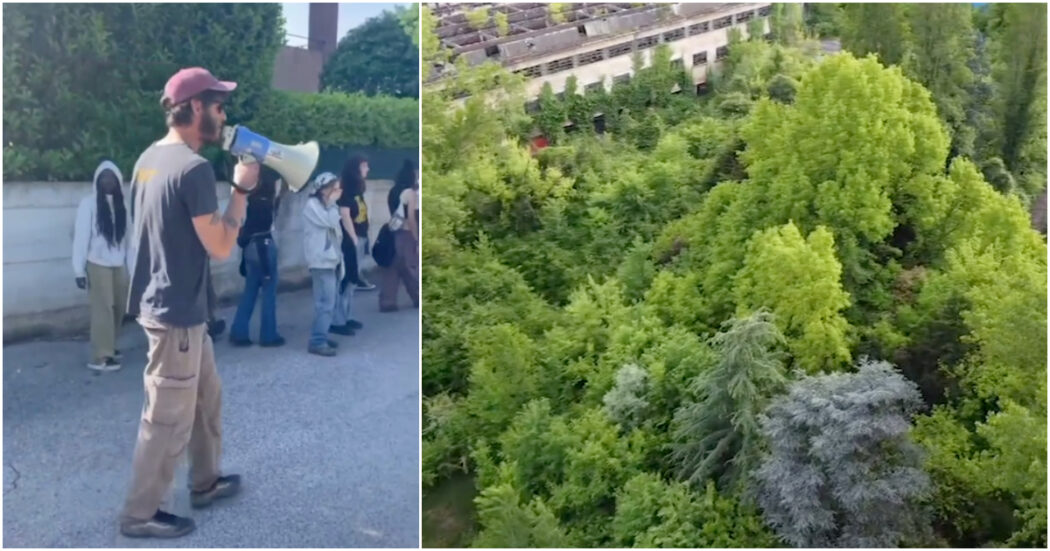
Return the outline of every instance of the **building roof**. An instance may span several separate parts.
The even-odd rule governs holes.
[[[747,4],[731,3],[679,3],[675,4],[633,3],[543,4],[536,3],[504,4],[483,3],[475,4],[459,4],[437,3],[428,5],[437,19],[436,33],[444,46],[451,49],[456,56],[464,56],[470,64],[478,64],[490,59],[506,64],[582,46],[591,41],[602,40],[615,35],[638,31],[673,20],[720,12]],[[468,13],[483,9],[492,14],[481,28],[475,28],[470,22]],[[507,30],[504,36],[495,21],[495,13],[507,14]],[[552,13],[552,6],[560,6],[560,14]]]

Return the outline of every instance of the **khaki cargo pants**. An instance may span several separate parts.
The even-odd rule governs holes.
[[[177,462],[188,447],[190,466],[190,489],[200,491],[210,489],[220,475],[221,435],[221,384],[216,368],[212,341],[204,324],[188,328],[144,325],[149,347],[147,364],[144,374],[145,399],[133,461],[133,476],[123,515],[127,519],[150,519],[157,512],[173,482]]]
[[[116,341],[120,333],[126,308],[128,288],[128,277],[124,267],[107,267],[87,262],[86,269],[91,316],[90,337],[92,348],[92,360],[99,362],[115,356]]]

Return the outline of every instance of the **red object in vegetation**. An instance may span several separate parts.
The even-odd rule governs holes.
[[[549,146],[549,142],[545,136],[540,135],[533,138],[531,143],[532,147],[533,153],[537,152]]]

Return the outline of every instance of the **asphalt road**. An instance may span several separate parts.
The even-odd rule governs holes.
[[[203,511],[190,510],[185,465],[177,471],[173,511],[196,519],[197,532],[178,540],[133,540],[119,535],[117,520],[130,478],[130,466],[143,399],[142,375],[145,359],[145,338],[136,323],[127,324],[119,342],[125,355],[123,371],[99,374],[84,368],[89,346],[85,341],[32,342],[3,347],[3,546],[22,547],[416,547],[419,543],[418,310],[379,314],[376,292],[358,293],[355,315],[366,327],[354,337],[333,337],[342,344],[337,358],[321,358],[305,353],[312,312],[312,296],[309,290],[279,295],[278,325],[288,344],[281,349],[232,348],[222,335],[216,343],[217,364],[223,382],[224,472],[243,474],[243,494]],[[230,324],[234,311],[226,307],[220,313]],[[257,339],[257,313],[251,337]]]

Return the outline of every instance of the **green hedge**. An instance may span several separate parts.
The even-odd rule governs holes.
[[[159,101],[165,81],[179,68],[197,65],[207,67],[222,79],[238,81],[240,87],[227,106],[231,117],[247,120],[268,92],[276,54],[283,40],[282,12],[279,4],[57,4],[35,3],[6,5],[4,12],[3,85],[4,179],[75,180],[90,178],[100,159],[111,158],[128,173],[140,152],[165,131]]]
[[[181,67],[197,65],[206,67],[219,77],[240,83],[227,105],[231,122],[243,122],[253,129],[281,142],[316,140],[326,146],[373,146],[417,149],[418,101],[342,94],[299,94],[270,90],[274,61],[284,33],[279,4],[13,4],[5,7],[3,21],[4,40],[3,57],[3,179],[8,180],[89,180],[100,160],[110,158],[129,176],[139,154],[166,131],[158,101],[167,78]]]
[[[331,93],[309,93],[274,91],[263,100],[251,123],[252,130],[284,144],[315,140],[324,145],[342,146],[353,145],[416,149],[418,145],[418,100],[413,98],[369,97],[359,94]]]

